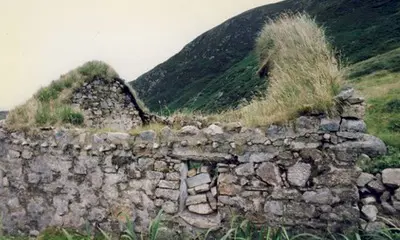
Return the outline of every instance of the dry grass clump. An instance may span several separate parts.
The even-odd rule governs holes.
[[[283,122],[296,117],[299,113],[314,110],[330,113],[334,107],[335,103],[333,98],[339,92],[343,74],[339,64],[329,44],[323,29],[309,16],[305,14],[284,14],[274,21],[270,21],[265,25],[256,41],[256,52],[259,58],[260,68],[259,74],[268,75],[269,86],[266,97],[254,100],[248,105],[238,110],[229,111],[219,116],[212,116],[220,120],[229,121],[240,121],[249,126],[260,126],[278,122]]]
[[[65,124],[72,124],[77,125],[82,124],[84,120],[81,112],[77,109],[72,108],[69,102],[74,91],[76,89],[80,87],[87,81],[92,79],[96,76],[100,76],[107,80],[111,80],[119,75],[108,65],[99,61],[90,61],[60,77],[60,79],[54,81],[47,87],[42,88],[30,99],[24,104],[17,107],[9,112],[6,121],[7,127],[12,130],[25,130],[33,127],[50,125]]]

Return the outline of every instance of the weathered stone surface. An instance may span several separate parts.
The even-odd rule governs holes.
[[[340,131],[346,132],[360,132],[365,133],[367,129],[367,127],[364,121],[362,120],[347,120],[343,119],[341,124],[340,127]]]
[[[157,188],[155,191],[155,195],[160,198],[168,199],[173,201],[177,201],[179,197],[180,192],[177,190],[171,190],[167,189]]]
[[[256,171],[257,176],[258,176],[265,182],[273,186],[277,187],[281,185],[282,185],[282,180],[280,176],[280,173],[279,168],[272,163],[262,163]]]
[[[186,179],[186,182],[189,188],[192,188],[201,185],[206,184],[211,182],[211,179],[209,174],[207,173],[202,173],[197,175],[193,177],[191,177]]]
[[[304,187],[306,184],[311,174],[311,165],[304,163],[297,163],[291,167],[288,168],[287,178],[289,183],[294,186]]]
[[[209,184],[204,184],[194,187],[194,191],[197,193],[202,193],[208,191],[210,188]]]
[[[200,131],[197,127],[193,126],[185,126],[181,128],[180,133],[186,135],[197,135]]]
[[[303,194],[303,200],[308,203],[312,203],[324,205],[331,205],[339,202],[340,200],[340,198],[336,196],[333,195],[331,191],[327,188],[321,188],[323,189],[318,189],[315,191],[308,191]]]
[[[260,153],[254,153],[249,156],[248,161],[252,163],[256,163],[267,162],[271,160],[279,154],[279,152],[277,151],[273,152],[269,152],[265,153],[264,152]],[[244,159],[246,158],[241,158],[244,160],[239,159],[239,161],[244,162],[248,162]]]
[[[190,205],[188,206],[188,210],[191,212],[203,215],[209,214],[213,212],[213,211],[208,203],[200,203],[202,204]]]
[[[168,169],[168,164],[166,162],[162,161],[155,161],[154,164],[154,170],[157,171],[162,172],[166,172],[170,169]]]
[[[189,196],[187,197],[186,201],[186,205],[193,205],[202,203],[206,203],[207,202],[207,198],[206,194],[197,194],[199,195]]]
[[[367,173],[363,173],[365,172],[361,173],[357,180],[357,186],[359,187],[363,187],[365,186],[370,182],[376,179],[374,175]]]
[[[376,201],[375,197],[371,196],[367,196],[369,197],[362,198],[361,201],[363,205],[370,205],[376,203]]]
[[[367,184],[367,188],[373,190],[375,192],[379,193],[383,193],[386,189],[384,185],[383,184],[380,179],[376,179],[371,181]]]
[[[144,131],[139,134],[139,139],[146,142],[154,142],[156,140],[156,136],[157,136],[156,132],[152,130],[146,130],[148,131]]]
[[[131,136],[127,133],[117,132],[110,132],[108,133],[107,134],[107,139],[110,143],[117,144],[122,144],[126,142],[130,137]]]
[[[344,90],[343,90],[336,96],[334,97],[338,100],[342,101],[346,100],[350,98],[354,95],[354,90],[353,88],[349,88]]]
[[[400,168],[387,168],[389,169],[384,169],[382,172],[382,179],[383,183],[390,186],[394,186],[396,187],[400,186]]]
[[[345,118],[350,118],[361,119],[364,117],[365,113],[365,106],[361,105],[350,105],[343,107],[343,113],[340,115]]]
[[[209,229],[215,227],[219,227],[221,223],[221,216],[218,214],[209,215],[205,216],[200,215],[191,213],[191,212],[186,211],[179,214],[179,216],[185,221],[191,225],[198,228],[205,229]]]
[[[264,206],[264,211],[267,215],[271,215],[282,216],[284,211],[284,206],[282,202],[278,201],[267,201]]]
[[[321,118],[320,128],[322,131],[331,132],[337,132],[339,130],[341,118],[331,118],[333,119],[327,118],[323,118],[322,120]]]
[[[160,180],[159,185],[158,183],[158,187],[162,188],[171,189],[179,189],[180,183],[179,185],[179,181],[172,181]]]
[[[362,212],[365,216],[367,220],[372,222],[376,220],[377,216],[378,210],[375,205],[364,205],[361,210]]]
[[[208,127],[209,128],[204,129],[204,133],[208,134],[206,135],[211,135],[211,136],[223,134],[223,131],[222,127],[221,127],[217,125],[213,124]]]
[[[173,214],[178,212],[178,207],[177,203],[175,203],[171,201],[166,201],[163,205],[162,203],[162,208],[165,212],[169,214]]]
[[[380,203],[382,204],[381,205],[385,213],[391,215],[395,215],[397,214],[397,210],[391,205],[388,202],[384,201]]]
[[[176,172],[171,172],[173,173],[166,173],[166,180],[174,181],[178,181],[180,178],[180,174]]]
[[[240,176],[246,176],[253,175],[255,171],[254,170],[254,164],[252,163],[245,163],[247,164],[242,164],[235,168],[235,173]]]

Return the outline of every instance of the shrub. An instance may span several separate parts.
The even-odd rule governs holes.
[[[256,52],[259,59],[261,73],[267,73],[269,84],[266,97],[254,100],[248,105],[236,111],[230,111],[224,114],[223,118],[230,121],[239,119],[248,125],[254,126],[265,125],[275,122],[286,121],[297,116],[301,111],[316,110],[331,113],[335,103],[333,98],[339,91],[342,81],[343,73],[328,42],[323,29],[317,25],[315,21],[305,14],[284,14],[276,20],[268,22],[261,31],[256,42]]]
[[[386,104],[386,110],[389,112],[399,112],[400,114],[400,99],[394,99],[390,101]]]
[[[389,131],[390,130],[394,132],[400,132],[400,119],[396,118],[398,119],[394,118],[396,119],[391,119],[388,124]]]
[[[399,168],[400,166],[400,161],[399,163],[400,155],[400,149],[393,147],[389,146],[388,149],[389,150],[387,155],[374,159],[368,162],[363,163],[360,167],[364,170],[363,171],[369,172],[374,174],[378,173],[387,168]]]
[[[84,120],[84,118],[83,114],[79,112],[72,109],[72,108],[68,106],[64,106],[60,108],[59,113],[59,118],[62,122],[63,123],[69,123],[75,125],[79,125],[83,124]]]

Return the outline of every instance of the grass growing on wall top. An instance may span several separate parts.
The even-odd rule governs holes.
[[[68,124],[79,125],[83,123],[84,119],[83,114],[77,109],[72,108],[69,102],[74,91],[76,89],[80,87],[86,82],[97,76],[110,81],[119,75],[108,65],[99,61],[90,61],[60,77],[60,79],[53,81],[49,86],[41,88],[35,95],[24,104],[16,107],[15,109],[11,110],[7,117],[7,127],[14,130],[19,129],[28,129],[32,127],[41,126],[61,124]]]
[[[276,20],[268,22],[262,30],[256,42],[256,52],[259,59],[260,71],[266,72],[269,80],[269,86],[265,97],[255,99],[248,105],[238,110],[228,111],[216,118],[229,121],[240,121],[250,126],[258,126],[267,125],[276,122],[283,122],[294,118],[301,112],[312,110],[317,110],[330,113],[335,105],[333,98],[339,91],[343,77],[343,73],[325,36],[324,29],[318,26],[315,21],[305,14],[285,14]]]

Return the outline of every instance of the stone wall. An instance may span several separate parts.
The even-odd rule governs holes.
[[[233,214],[239,214],[256,223],[274,226],[283,225],[289,228],[305,228],[311,230],[332,230],[339,231],[358,226],[360,215],[357,181],[361,171],[354,165],[360,155],[373,157],[386,153],[386,148],[382,141],[365,133],[365,124],[361,119],[363,115],[363,100],[353,96],[350,90],[341,94],[338,99],[344,102],[341,116],[332,118],[321,115],[302,116],[286,126],[273,125],[263,129],[251,129],[243,127],[238,123],[221,124],[217,123],[202,129],[188,125],[177,131],[166,127],[159,132],[145,131],[135,136],[124,133],[107,133],[93,134],[83,130],[67,131],[58,129],[41,132],[32,137],[21,133],[10,133],[0,128],[0,208],[4,228],[8,233],[25,232],[36,232],[53,225],[79,227],[89,221],[107,230],[118,230],[125,215],[135,220],[136,231],[146,231],[149,223],[156,215],[160,209],[164,210],[168,224],[173,230],[189,232],[198,228],[208,228],[228,224]]]
[[[80,88],[75,91],[71,100],[73,105],[74,105],[83,111],[85,116],[85,125],[89,128],[101,128],[125,131],[136,127],[142,124],[142,122],[137,109],[132,101],[129,91],[125,85],[121,81],[115,80],[111,81],[100,78],[94,78],[93,80],[86,83]]]

